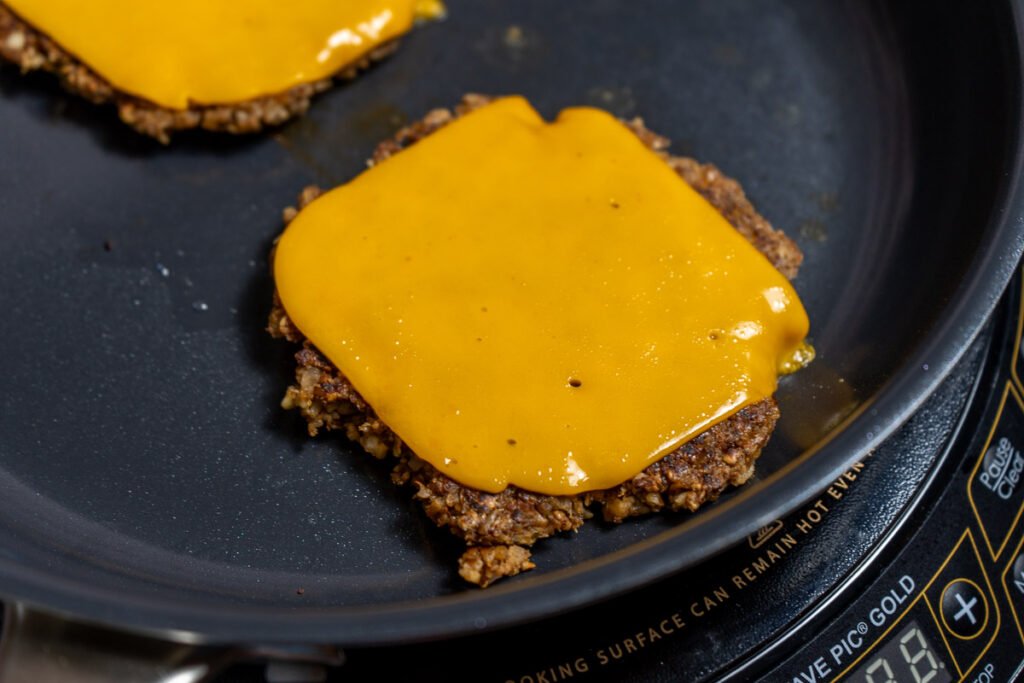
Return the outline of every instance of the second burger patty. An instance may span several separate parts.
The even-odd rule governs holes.
[[[166,145],[174,132],[196,128],[234,134],[255,133],[267,127],[279,125],[307,111],[313,97],[330,88],[335,80],[352,80],[362,71],[393,53],[399,47],[396,40],[381,44],[331,77],[297,85],[282,92],[228,104],[194,104],[183,110],[170,109],[118,89],[47,35],[19,17],[0,1],[0,57],[14,63],[24,72],[40,70],[55,74],[67,90],[95,104],[114,103],[122,121],[140,133],[155,138]]]
[[[276,296],[268,327],[270,334],[303,345],[296,355],[296,384],[288,388],[282,406],[301,411],[311,436],[322,430],[342,430],[375,458],[397,457],[391,478],[398,484],[411,484],[427,515],[439,526],[446,526],[469,545],[459,562],[462,578],[482,586],[533,567],[527,546],[554,533],[578,529],[592,514],[589,507],[599,505],[605,520],[612,522],[665,509],[694,511],[705,502],[713,501],[727,488],[745,483],[753,473],[754,462],[771,435],[780,413],[772,397],[748,406],[684,444],[627,481],[613,488],[574,495],[543,495],[511,486],[498,493],[488,493],[460,485],[414,454],[374,412],[342,374],[295,328]],[[737,182],[723,175],[716,167],[667,154],[668,140],[646,129],[639,118],[626,123],[644,144],[657,153],[787,277],[795,277],[803,256],[796,244],[756,212]],[[467,96],[454,112],[438,108],[378,146],[370,163],[379,163],[464,114],[489,102],[489,97]],[[299,198],[299,211],[321,194],[318,188],[307,188]],[[298,212],[294,209],[285,210],[286,223]]]

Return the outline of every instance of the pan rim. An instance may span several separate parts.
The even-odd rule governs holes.
[[[325,642],[361,645],[423,641],[510,626],[550,614],[553,603],[564,611],[607,599],[690,566],[710,553],[722,551],[779,514],[773,500],[788,499],[794,508],[836,478],[859,457],[884,441],[919,408],[956,365],[996,306],[1019,263],[1024,246],[1024,124],[1021,120],[1020,87],[1015,92],[1018,124],[1008,157],[1013,163],[999,193],[998,209],[963,281],[946,307],[947,313],[929,334],[926,342],[876,394],[838,427],[826,442],[816,445],[756,485],[668,531],[602,557],[513,584],[495,586],[489,590],[372,607],[308,608],[283,609],[241,605],[232,610],[185,608],[165,600],[135,597],[129,603],[113,591],[87,585],[72,578],[33,572],[7,558],[0,558],[0,591],[10,598],[68,618],[183,642],[220,643]],[[1017,39],[1017,68],[1024,62],[1024,53],[1019,38],[1024,32],[1020,2],[1011,2]],[[529,592],[529,602],[514,599]],[[737,517],[745,521],[743,525],[732,524]]]

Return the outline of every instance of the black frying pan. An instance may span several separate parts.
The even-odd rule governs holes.
[[[240,140],[189,133],[163,149],[116,123],[114,115],[59,92],[50,79],[0,70],[0,544],[0,591],[8,600],[143,633],[208,642],[315,642],[379,644],[439,637],[539,618],[621,592],[702,560],[801,503],[883,439],[922,403],[985,321],[1019,259],[1024,231],[1021,129],[1022,3],[992,0],[953,3],[717,0],[676,2],[450,0],[450,18],[410,34],[397,54],[356,81],[320,96],[307,116],[274,133]],[[429,523],[405,490],[394,490],[383,466],[339,438],[308,439],[297,419],[277,407],[290,375],[290,350],[262,332],[272,290],[265,258],[285,208],[306,184],[335,185],[357,174],[376,142],[435,106],[452,104],[466,91],[525,94],[549,117],[566,105],[593,103],[623,116],[643,115],[651,128],[675,139],[673,150],[715,163],[741,181],[760,212],[799,241],[807,260],[796,284],[810,313],[818,360],[779,388],[783,418],[751,484],[696,515],[664,515],[612,527],[596,524],[537,546],[538,570],[483,591],[464,589],[452,570],[460,544]]]

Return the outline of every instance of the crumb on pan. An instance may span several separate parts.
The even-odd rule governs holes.
[[[496,580],[508,576],[512,576],[535,567],[534,563],[530,561],[530,552],[526,548],[515,545],[497,545],[493,546],[479,546],[469,547],[459,559],[459,575],[468,582],[484,588]]]

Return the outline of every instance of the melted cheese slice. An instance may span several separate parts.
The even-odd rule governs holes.
[[[117,88],[171,109],[185,109],[191,104],[224,104],[280,93],[291,87],[331,76],[378,45],[408,31],[417,16],[432,17],[444,12],[440,0],[175,0],[169,3],[152,0],[4,0],[17,14],[48,35]]]
[[[334,363],[390,427],[418,455],[463,485],[495,493],[510,484],[543,494],[568,494],[618,485],[692,437],[741,408],[774,393],[778,373],[800,358],[809,321],[792,286],[723,217],[620,123],[604,112],[587,108],[567,109],[549,125],[521,97],[500,100],[461,118],[314,202],[298,214],[278,243],[274,265],[277,288],[292,322]]]

